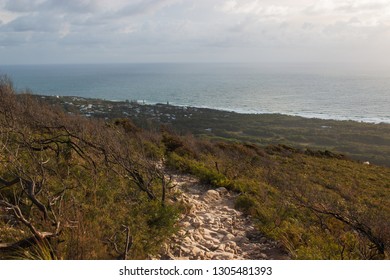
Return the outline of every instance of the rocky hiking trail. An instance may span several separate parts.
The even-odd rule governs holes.
[[[255,260],[284,259],[289,259],[288,255],[278,243],[265,237],[256,229],[254,224],[249,217],[234,209],[234,201],[237,194],[231,193],[224,188],[210,189],[200,184],[198,180],[189,176],[175,175],[172,178],[182,201],[188,206],[189,210],[181,218],[179,222],[180,230],[165,246],[159,257],[160,259],[185,260],[236,260],[251,259]]]

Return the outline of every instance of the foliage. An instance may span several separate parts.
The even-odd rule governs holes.
[[[67,114],[57,108],[52,108],[26,94],[16,95],[9,80],[3,77],[0,83],[0,176],[0,199],[1,231],[0,258],[6,258],[16,252],[17,258],[34,258],[38,259],[52,257],[63,259],[112,259],[116,258],[145,259],[156,253],[164,241],[176,231],[175,224],[180,212],[180,205],[169,202],[168,181],[164,172],[159,166],[163,155],[158,138],[136,128],[131,121],[121,120],[106,122],[99,120],[89,120],[81,116]]]
[[[113,103],[94,100],[100,106],[112,106],[112,120],[90,119],[79,116],[74,109],[64,113],[51,98],[35,98],[27,94],[16,94],[9,79],[3,76],[0,80],[0,222],[0,258],[7,258],[15,252],[22,252],[19,258],[96,259],[144,259],[156,254],[164,241],[176,231],[176,222],[183,208],[170,197],[170,185],[165,166],[196,176],[204,183],[216,188],[224,187],[238,194],[235,206],[253,219],[260,230],[269,237],[281,242],[294,259],[389,259],[390,235],[390,168],[373,165],[365,165],[341,155],[336,151],[348,152],[352,157],[389,164],[389,127],[383,124],[373,125],[344,122],[313,120],[274,115],[253,116],[203,109],[181,109],[171,106],[140,107],[135,104],[122,104],[115,110]],[[175,110],[176,120],[169,120],[173,127],[160,126],[164,115],[159,113],[160,123],[152,121],[149,113],[134,118],[134,122],[120,115],[128,107],[156,112]],[[189,131],[201,137],[188,135]]]
[[[325,151],[302,151],[285,145],[271,146],[264,149],[251,144],[216,142],[209,142],[207,151],[198,148],[205,145],[202,139],[192,149],[200,151],[194,159],[188,155],[181,156],[174,152],[169,153],[169,162],[170,166],[197,176],[203,181],[218,187],[223,186],[240,193],[236,201],[236,207],[252,217],[257,223],[260,231],[273,238],[282,242],[293,258],[302,259],[376,259],[389,258],[390,232],[387,222],[390,218],[390,206],[389,202],[390,192],[390,169],[383,167],[366,165],[346,159],[341,155]],[[185,142],[184,136],[180,141]]]
[[[204,108],[184,107],[161,104],[151,105],[143,105],[134,103],[105,101],[96,99],[87,99],[71,97],[60,97],[36,96],[40,99],[43,99],[50,103],[59,105],[69,112],[77,112],[101,118],[121,118],[130,116],[137,125],[146,129],[159,131],[161,124],[183,135],[190,133],[196,136],[216,140],[247,142],[253,143],[261,146],[282,144],[302,149],[310,148],[312,150],[328,150],[334,153],[342,153],[355,160],[368,161],[374,164],[390,166],[390,124],[383,123],[375,124],[352,121],[342,121],[307,118],[277,114],[241,114]],[[85,109],[89,106],[93,105],[91,109]]]

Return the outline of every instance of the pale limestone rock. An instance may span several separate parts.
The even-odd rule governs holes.
[[[192,247],[191,254],[195,256],[199,256],[201,254],[202,250],[201,250],[197,247]]]
[[[199,233],[194,233],[193,236],[194,241],[200,241],[204,239],[204,237]]]
[[[236,248],[237,246],[236,242],[229,240],[231,241],[227,241],[226,244],[231,248]]]
[[[212,251],[216,249],[217,247],[213,242],[209,241],[205,241],[205,243],[203,245],[207,248]]]
[[[207,241],[212,242],[214,244],[218,244],[220,241],[219,240],[214,238],[209,235],[204,235],[203,238]]]
[[[269,259],[267,255],[263,253],[260,253],[260,257],[263,259]]]
[[[210,250],[206,247],[200,244],[196,245],[198,248],[205,252],[210,252]]]
[[[234,238],[236,237],[232,234],[229,233],[225,235],[222,241],[227,241],[236,239]]]
[[[225,195],[228,194],[228,190],[227,189],[223,187],[220,187],[215,190],[221,194],[221,195]]]
[[[190,254],[191,250],[191,248],[182,246],[180,248],[180,255],[186,254]]]
[[[187,228],[191,226],[191,223],[187,221],[186,221],[182,223],[182,227],[185,228]]]
[[[199,217],[195,217],[191,219],[190,222],[190,223],[193,227],[198,228],[203,224],[202,220]]]
[[[235,236],[232,240],[236,242],[237,243],[245,243],[249,242],[248,238],[244,236]]]
[[[204,201],[208,202],[212,202],[220,199],[220,195],[217,191],[213,190],[209,190],[204,194],[203,199]]]
[[[186,215],[182,217],[180,224],[182,228],[179,232],[172,240],[170,245],[165,250],[170,253],[161,254],[162,257],[178,259],[195,259],[199,260],[216,259],[220,260],[239,259],[270,259],[270,257],[262,253],[270,248],[275,248],[276,244],[266,239],[260,241],[267,241],[262,243],[252,243],[246,236],[248,232],[254,231],[254,227],[249,217],[244,216],[242,213],[232,208],[234,204],[233,197],[225,188],[220,188],[213,190],[203,191],[204,189],[196,184],[195,180],[182,188],[182,197],[185,202],[191,206]]]
[[[234,258],[234,254],[230,253],[228,253],[224,252],[224,253],[214,255],[213,260],[233,260]]]
[[[218,229],[217,232],[222,235],[226,236],[228,234],[232,234],[230,232],[225,229]]]
[[[225,252],[234,254],[234,253],[237,251],[232,248],[227,247],[226,249],[225,247]]]

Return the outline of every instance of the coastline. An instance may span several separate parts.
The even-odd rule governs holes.
[[[344,116],[338,117],[323,113],[307,113],[303,112],[299,113],[291,113],[272,111],[251,110],[239,109],[234,109],[223,107],[210,107],[206,105],[202,106],[194,106],[186,104],[178,104],[167,101],[166,103],[156,102],[151,102],[147,100],[126,100],[112,99],[95,98],[75,96],[59,96],[39,94],[34,94],[33,95],[48,99],[53,101],[56,97],[60,103],[69,102],[64,100],[75,100],[92,103],[98,103],[104,106],[104,103],[110,103],[121,106],[121,105],[130,103],[136,106],[169,106],[179,108],[191,108],[199,110],[212,110],[222,112],[246,115],[280,115],[288,117],[295,117],[307,119],[313,119],[325,121],[343,121],[361,123],[390,125],[390,119],[385,119],[365,117],[352,117]]]
[[[302,65],[295,67],[272,66],[244,64],[233,64],[228,67],[210,64],[195,65],[191,64],[122,64],[84,65],[75,65],[17,66],[0,68],[0,72],[8,73],[12,79],[18,92],[30,88],[32,92],[44,95],[62,95],[121,100],[131,99],[145,100],[146,104],[169,103],[176,106],[184,106],[213,109],[248,114],[278,114],[335,120],[349,120],[372,123],[390,123],[390,116],[386,106],[390,101],[388,93],[390,86],[389,78],[378,73],[367,75],[336,70],[326,71],[321,67],[307,68]]]
[[[167,101],[166,105],[167,104],[176,107],[189,107],[201,109],[207,109],[240,114],[249,115],[283,115],[293,117],[300,117],[308,119],[315,119],[337,121],[352,121],[360,123],[379,124],[390,124],[390,117],[385,119],[377,117],[363,117],[359,116],[351,117],[346,115],[344,116],[337,116],[329,114],[323,113],[301,112],[297,113],[293,112],[283,112],[262,110],[246,109],[235,108],[221,107],[210,107],[206,105],[200,106],[196,106],[185,104],[175,104],[177,103]],[[164,104],[160,102],[151,102],[144,100],[134,100],[141,105],[148,105],[152,106]],[[123,100],[106,100],[112,102],[123,102]],[[91,99],[89,98],[85,98],[86,100]]]
[[[56,96],[34,95],[32,96],[60,107],[72,114],[79,114],[89,117],[108,119],[130,118],[136,125],[144,129],[159,129],[161,125],[170,127],[179,134],[192,134],[196,136],[218,140],[237,141],[257,144],[262,146],[283,144],[292,146],[299,149],[322,150],[328,150],[334,153],[342,153],[353,159],[364,162],[368,161],[374,164],[390,166],[390,124],[384,123],[375,123],[359,122],[351,120],[341,120],[310,118],[269,113],[261,114],[244,114],[231,111],[185,106],[177,106],[170,104],[141,104],[136,101],[115,101],[69,96]]]

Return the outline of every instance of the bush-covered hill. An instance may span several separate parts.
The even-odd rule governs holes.
[[[168,182],[157,165],[162,157],[159,141],[154,135],[139,132],[125,123],[104,122],[66,114],[62,111],[41,103],[27,95],[16,97],[11,82],[4,77],[0,82],[0,252],[1,258],[30,257],[38,251],[50,252],[49,256],[64,259],[103,259],[122,258],[143,259],[157,252],[163,241],[175,231],[174,225],[180,211],[180,205],[167,204],[168,196],[165,192]]]
[[[361,164],[336,153],[311,149],[301,150],[284,145],[259,146],[251,143],[204,139],[175,133],[175,127],[150,130],[136,126],[128,118],[108,119],[89,118],[67,113],[55,105],[48,105],[47,99],[34,97],[27,94],[17,95],[8,79],[3,77],[0,82],[0,217],[0,258],[108,259],[145,259],[158,252],[163,243],[175,232],[177,219],[184,208],[175,198],[170,185],[168,169],[194,175],[211,187],[225,187],[240,194],[236,202],[236,207],[252,217],[261,232],[283,244],[293,259],[389,259],[390,233],[390,168]]]
[[[217,143],[204,142],[197,140],[188,141],[188,138],[166,136],[164,140],[171,151],[168,156],[168,164],[184,172],[196,175],[205,183],[218,187],[224,187],[241,193],[236,202],[237,208],[252,216],[259,228],[266,235],[282,242],[293,259],[380,259],[389,257],[390,234],[390,226],[388,222],[390,217],[390,168],[370,166],[344,159],[339,155],[326,152],[307,153],[282,145],[268,147],[264,149],[254,145],[221,142]]]
[[[162,124],[173,127],[175,131],[181,134],[189,133],[204,138],[217,140],[247,142],[263,146],[279,144],[289,145],[301,149],[329,150],[335,153],[342,153],[354,159],[378,165],[384,165],[390,167],[390,124],[382,123],[378,124],[364,123],[353,121],[344,121],[313,119],[277,114],[246,114],[202,108],[173,106],[166,104],[147,105],[128,101],[111,101],[61,96],[63,97],[37,96],[38,99],[43,99],[52,104],[59,105],[67,111],[84,115],[88,117],[107,118],[132,118],[137,125],[146,129],[158,127]]]

